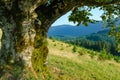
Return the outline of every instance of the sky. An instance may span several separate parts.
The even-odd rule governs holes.
[[[52,26],[62,25],[64,24],[73,25],[77,25],[72,22],[69,22],[68,19],[68,17],[71,13],[71,11],[67,13],[61,17],[52,24]],[[94,15],[91,17],[90,18],[97,20],[101,20],[100,16],[102,15],[103,11],[102,10],[98,10],[100,9],[98,8],[94,9],[90,12]]]

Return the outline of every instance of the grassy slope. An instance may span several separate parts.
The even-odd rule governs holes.
[[[88,53],[94,53],[98,54],[98,52],[96,52],[89,50],[83,48],[77,47],[77,52],[74,52],[73,54],[72,50],[73,46],[68,44],[63,43],[59,41],[48,40],[49,44],[49,54],[48,58],[50,70],[51,75],[49,75],[49,79],[47,80],[120,80],[120,75],[119,77],[120,71],[120,64],[115,62],[115,61],[110,60],[112,61],[105,60],[107,61],[101,61],[97,59],[97,56],[94,56],[92,59]],[[80,55],[81,54],[83,55]]]

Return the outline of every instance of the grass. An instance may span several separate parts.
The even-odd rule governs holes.
[[[90,50],[80,47],[75,47],[77,48],[77,52],[75,53],[73,53],[72,48],[73,50],[73,46],[69,46],[69,44],[66,44],[59,41],[56,41],[52,42],[51,40],[47,40],[49,41],[49,51],[50,49],[48,60],[49,65],[48,65],[50,68],[52,79],[50,80],[120,80],[120,75],[119,77],[120,72],[120,68],[119,70],[120,64],[118,63],[117,63],[113,60],[99,60],[96,54],[98,54],[100,53]],[[62,48],[64,48],[64,50],[60,50],[61,46],[60,44],[62,44]],[[94,54],[94,57],[91,58],[91,54]],[[83,55],[79,55],[80,51],[82,54]],[[56,46],[53,45],[56,44]]]
[[[76,62],[73,60],[58,56],[52,55],[51,55],[49,63],[51,63],[50,65],[55,67],[57,69],[52,69],[51,67],[51,69],[56,71],[53,71],[53,74],[58,77],[55,77],[60,80],[119,80],[120,78],[119,74],[120,74],[119,66],[116,66],[116,65],[105,62],[100,62],[93,60],[86,60],[82,58],[83,60],[80,61],[82,62]]]

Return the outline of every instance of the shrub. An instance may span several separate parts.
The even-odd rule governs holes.
[[[115,56],[114,59],[115,61],[120,63],[120,57],[119,56]]]
[[[77,51],[77,48],[74,44],[72,51],[75,52]]]
[[[91,51],[92,52],[88,52],[90,53],[90,57],[92,58],[97,54],[95,52]]]
[[[54,37],[52,36],[50,36],[49,39],[54,39]]]
[[[48,37],[53,41],[51,42],[55,42],[55,38],[52,36]]]
[[[53,45],[56,46],[56,43]]]
[[[84,55],[84,53],[80,51],[78,51],[78,52],[80,56]]]
[[[62,48],[61,46],[60,50],[64,50],[63,46]]]
[[[99,55],[99,59],[102,60],[109,60],[113,58],[113,55],[109,53],[108,54],[104,48]]]

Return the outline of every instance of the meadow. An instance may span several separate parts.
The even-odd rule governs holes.
[[[50,75],[48,80],[120,80],[120,75],[119,77],[120,71],[119,66],[120,68],[120,63],[119,63],[112,59],[108,60],[103,60],[99,59],[98,53],[99,54],[101,53],[97,52],[80,47],[76,47],[76,51],[73,50],[74,46],[75,45],[68,44],[58,41],[49,39],[48,41],[49,43],[49,49],[48,64],[50,71],[51,75]],[[92,54],[93,56],[91,56]],[[93,54],[94,52],[94,55]]]

